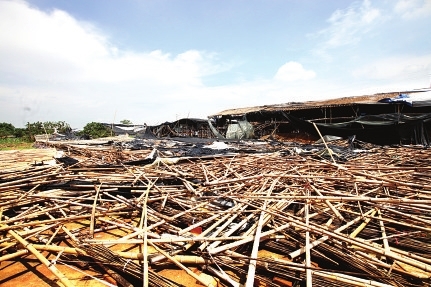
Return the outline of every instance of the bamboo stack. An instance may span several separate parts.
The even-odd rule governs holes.
[[[11,165],[0,171],[0,263],[7,264],[0,266],[0,285],[14,282],[13,262],[25,263],[36,260],[47,267],[47,277],[60,286],[79,286],[78,272],[96,286],[215,286],[293,286],[297,284],[321,286],[428,286],[431,275],[431,159],[427,150],[413,147],[375,147],[339,163],[318,153],[296,154],[290,145],[258,145],[251,154],[249,144],[235,143],[235,152],[221,155],[172,158],[167,156],[181,153],[185,145],[158,141],[163,148],[154,164],[128,165],[124,162],[145,158],[155,146],[148,142],[148,149],[134,151],[118,149],[112,146],[79,148],[62,143],[60,147],[69,157],[77,159],[77,163],[68,166],[58,160],[56,164],[35,166]],[[170,269],[184,276],[173,276]],[[31,163],[33,155],[22,161]]]

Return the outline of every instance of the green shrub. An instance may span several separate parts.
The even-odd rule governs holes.
[[[111,129],[110,129],[101,123],[96,122],[92,122],[87,124],[86,124],[83,129],[84,130],[79,133],[81,136],[87,135],[91,137],[91,138],[95,138],[106,137],[111,135]]]

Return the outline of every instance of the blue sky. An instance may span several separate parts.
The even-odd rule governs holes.
[[[91,121],[110,122],[128,119],[135,123],[156,124],[185,117],[204,118],[225,109],[250,106],[354,96],[384,92],[401,91],[431,87],[431,0],[365,0],[361,1],[309,0],[185,1],[163,0],[156,1],[134,0],[0,0],[0,122],[8,122],[22,128],[26,122],[45,121],[65,121],[78,129]]]

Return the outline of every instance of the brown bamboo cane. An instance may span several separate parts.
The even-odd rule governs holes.
[[[413,266],[425,271],[431,271],[431,267],[428,262],[431,262],[431,260],[405,252],[414,260],[410,260],[404,256],[398,250],[398,254],[392,251],[386,253],[382,248],[371,246],[367,242],[354,239],[355,238],[346,237],[336,233],[332,232],[320,227],[313,224],[310,228],[315,232],[326,235],[347,243],[364,249],[377,254],[386,256]],[[276,214],[281,218],[285,218],[289,220],[289,223],[298,228],[307,229],[301,221],[294,218],[292,216],[279,214],[269,211],[267,211]],[[214,253],[226,250],[226,249],[216,249],[211,251]],[[259,208],[253,204],[249,203],[249,205]]]
[[[9,230],[8,233],[12,236],[30,252],[42,263],[59,279],[61,283],[67,287],[71,287],[74,286],[64,274],[60,272],[54,264],[53,264],[47,259],[35,248],[27,241],[25,240],[12,230]]]
[[[341,273],[321,271],[319,270],[312,270],[312,274],[316,276],[320,277],[334,281],[345,283],[351,285],[365,287],[363,286],[370,287],[393,287],[390,285],[366,279],[359,278]],[[304,271],[305,265],[277,258],[271,258],[276,263],[284,265],[288,269],[299,271]],[[233,257],[241,258],[244,260],[249,260],[250,258],[241,254],[228,250],[225,253]]]
[[[226,215],[225,215],[217,221],[212,224],[212,225],[205,229],[202,233],[197,236],[194,237],[196,238],[205,238],[207,234],[211,233],[214,229],[218,227],[221,223],[228,219],[228,218],[232,215],[228,214]],[[188,243],[183,247],[183,251],[186,251],[194,245],[193,241],[192,243]]]
[[[42,220],[28,222],[19,224],[20,225],[4,225],[0,226],[0,231],[4,231],[13,230],[21,228],[25,226],[31,226],[42,225],[57,222],[69,222],[74,220],[85,219],[91,217],[90,213],[85,215],[81,215],[71,216],[63,218],[58,218]],[[105,213],[98,213],[94,215],[97,217],[101,216],[116,215],[125,215],[130,213],[128,212],[107,212]]]
[[[373,209],[368,218],[368,214],[364,214],[366,215],[364,222],[355,229],[349,236],[351,238],[355,238],[368,224],[377,211],[377,209]]]
[[[143,285],[144,287],[148,287],[149,282],[148,275],[148,267],[149,269],[148,262],[148,228],[147,230],[148,224],[147,203],[149,191],[149,189],[148,189],[143,202],[143,207],[142,214],[143,218],[141,218],[140,229],[143,229],[143,245],[141,245],[143,249]],[[143,227],[142,225],[143,222]]]
[[[265,212],[267,207],[268,202],[266,199],[263,204],[262,210],[260,214],[257,227],[255,232],[252,250],[251,255],[252,258],[257,257],[258,252],[259,248],[259,244],[261,239],[262,232],[262,228],[264,223],[264,218],[266,214]],[[256,265],[257,264],[256,260],[250,260],[249,265],[245,287],[253,287],[255,279]],[[278,182],[280,178],[276,178],[272,183],[267,192],[267,196],[269,196],[272,192],[275,186]],[[262,187],[263,188],[264,184]]]
[[[321,271],[322,270],[312,270],[312,274],[318,277],[320,277],[334,281],[340,282],[355,286],[368,287],[393,287],[387,284],[375,281],[352,276],[341,273]],[[277,258],[271,258],[276,263],[284,265],[288,269],[299,271],[304,271],[305,265]],[[225,252],[232,257],[242,258],[244,260],[249,260],[250,258],[238,253],[229,250]]]
[[[267,209],[278,210],[282,210],[291,204],[294,201],[290,200],[292,201],[279,201],[275,203],[275,205],[268,207],[267,208]],[[273,216],[273,213],[267,212],[265,212],[264,221],[264,223],[262,224],[266,225]],[[257,223],[254,223],[245,233],[244,231],[244,235],[250,235],[253,233],[257,226]],[[258,209],[262,211],[262,209],[260,208]]]
[[[431,225],[431,220],[427,220],[421,217],[417,216],[413,214],[410,214],[403,212],[398,211],[388,206],[376,205],[381,209],[383,209],[389,212],[395,214],[403,216],[401,217],[406,217],[415,221],[427,224],[427,225]]]
[[[409,254],[411,258],[407,258],[401,254],[397,254],[392,249],[390,252],[386,252],[384,249],[372,246],[367,242],[348,237],[332,232],[330,232],[323,228],[318,227],[313,225],[312,227],[308,227],[315,232],[327,235],[331,237],[368,251],[379,255],[386,256],[413,266],[425,271],[430,272],[431,270],[431,265],[423,262],[430,261],[423,258]],[[308,229],[302,222],[291,218],[291,224],[297,228]]]
[[[61,227],[64,232],[68,235],[70,239],[74,241],[75,244],[78,244],[79,242],[78,238],[70,232],[66,226],[64,225],[61,226]],[[45,214],[53,220],[55,219],[54,216],[52,216],[49,212],[45,212],[47,213]],[[63,212],[64,215],[64,211],[61,209],[59,210]]]
[[[96,193],[95,195],[91,213],[89,230],[89,234],[90,238],[93,238],[94,236],[94,228],[96,219],[95,218],[96,207],[100,191],[101,188],[103,183],[102,183],[98,186],[94,186],[95,190],[96,188]]]
[[[211,236],[216,237],[217,236],[225,230],[237,217],[240,214],[247,208],[247,206],[237,205],[234,211],[237,214],[235,214],[231,216],[215,231],[211,234]],[[209,245],[209,242],[205,242],[199,246],[198,249],[199,251],[203,252],[205,248]],[[226,235],[227,234],[223,235],[226,236]]]
[[[345,274],[333,272],[319,271],[314,271],[313,269],[312,273],[317,276],[322,277],[327,279],[341,282],[357,286],[383,287],[392,287],[393,285],[382,283],[375,281],[356,277]]]
[[[67,247],[55,245],[50,245],[32,244],[38,250],[48,251],[53,252],[61,252],[69,254],[73,254],[77,255],[79,254],[84,255],[88,255],[85,251],[79,248]],[[200,265],[209,263],[208,259],[204,258],[200,256],[190,255],[174,255],[173,257],[177,260],[182,263],[189,264],[193,264]],[[113,253],[123,258],[128,259],[139,260],[143,260],[144,256],[143,253],[135,252],[113,251]],[[28,252],[27,250],[24,251]]]
[[[391,219],[392,218],[383,218],[381,219],[385,222],[391,223],[396,225],[405,227],[417,230],[419,230],[427,232],[431,232],[431,228],[426,225],[411,224],[403,222],[403,221]],[[358,215],[360,215],[360,213],[350,210],[345,209],[342,211]],[[370,217],[372,218],[370,219],[378,219],[375,217],[371,217],[371,214],[365,217]]]
[[[129,230],[134,231],[134,236],[132,237],[139,236],[140,232],[141,234],[145,231],[142,229],[140,229],[129,224],[127,224],[123,222],[119,222],[118,220],[114,219],[116,221],[108,220],[103,218],[99,218],[99,221],[110,224],[113,226],[115,226],[117,228],[124,228]],[[151,233],[147,231],[147,235],[153,238],[161,238],[159,234],[155,233]],[[124,239],[127,240],[127,239],[128,238]]]
[[[32,194],[40,185],[41,184],[38,184],[32,188],[27,192],[26,192],[18,198],[19,201],[23,199],[25,197]]]
[[[246,238],[230,243],[214,248],[207,248],[207,250],[209,254],[216,254],[233,248],[247,243],[253,241],[254,237],[255,236],[247,236]],[[290,227],[292,223],[287,223],[283,225],[281,225],[271,230],[266,231],[261,234],[261,239],[263,239],[267,237],[268,236],[281,231]]]
[[[59,174],[57,173],[53,173],[49,174],[45,174],[37,176],[23,178],[23,179],[16,180],[2,183],[0,183],[0,187],[12,186],[18,183],[20,183],[32,181],[36,179],[38,179],[50,177]]]
[[[257,257],[258,250],[262,232],[261,231],[263,226],[266,207],[267,205],[267,201],[265,201],[261,212],[255,234],[254,239],[251,255],[253,258]],[[250,260],[249,265],[245,287],[252,287],[254,286],[256,267],[256,260]]]
[[[246,181],[250,181],[254,179],[261,179],[265,177],[267,175],[261,174],[257,175],[256,175],[240,178],[231,179],[221,180],[217,180],[210,182],[206,182],[205,184],[206,186],[219,185],[227,184],[232,183],[242,182]]]
[[[62,228],[63,225],[59,225],[53,233],[46,243],[46,245],[49,245],[54,239],[58,233]]]
[[[306,199],[305,208],[305,226],[307,227],[305,235],[305,250],[306,256],[305,260],[306,274],[306,286],[308,287],[312,287],[313,283],[312,281],[311,262],[311,255],[310,242],[309,221],[309,215],[310,201]],[[307,194],[308,196],[310,192],[309,189],[307,189]]]
[[[337,164],[332,155],[333,152],[332,151],[327,145],[327,144],[322,135],[320,132],[320,131],[315,123],[314,122],[312,123],[317,132],[321,139],[324,144],[325,147],[327,151],[330,156],[332,161],[335,164],[333,165],[337,165]]]
[[[49,225],[39,229],[40,230],[35,231],[26,227],[22,228],[27,232],[30,232],[30,234],[24,237],[22,237],[26,240],[31,237],[35,237],[39,242],[46,243],[48,240],[43,236],[39,234],[41,233],[52,228],[53,227],[58,225],[58,223],[54,223],[56,224]],[[21,235],[18,231],[17,233],[21,236]]]
[[[9,243],[1,243],[0,246],[1,247],[0,250],[0,254],[4,251],[17,245],[18,244],[15,240],[15,242]],[[10,240],[12,240],[11,237]]]
[[[224,214],[216,214],[214,215],[209,217],[196,223],[189,226],[183,229],[178,231],[178,235],[181,235],[187,232],[188,232],[193,229],[200,226],[212,221],[217,218],[222,216]]]
[[[243,194],[239,195],[233,194],[228,196],[233,199],[237,198],[250,199],[258,199],[262,200],[266,199],[277,200],[289,199],[300,200],[306,200],[306,199],[314,201],[326,201],[324,200],[339,202],[357,201],[374,202],[380,203],[403,204],[408,204],[413,206],[416,204],[431,204],[431,200],[420,200],[401,198],[366,197],[360,196],[306,196],[282,195],[269,196],[257,195],[249,195]],[[204,196],[201,198],[208,198],[206,199],[216,198],[216,196]]]
[[[253,213],[251,214],[250,214],[238,223],[233,227],[231,228],[226,232],[225,232],[224,236],[227,237],[231,236],[234,233],[239,229],[245,225],[251,218],[255,216],[255,214]],[[208,249],[213,249],[223,242],[224,241],[219,240],[210,244],[207,248]]]
[[[7,261],[17,257],[19,257],[23,255],[28,254],[29,250],[25,249],[21,250],[19,250],[13,253],[8,254],[3,256],[0,256],[0,262]]]
[[[22,216],[16,216],[2,222],[5,224],[9,224],[18,221],[25,220],[37,217],[43,214],[47,211],[51,211],[59,209],[67,206],[67,204],[65,204],[58,206],[54,207],[46,208],[44,210],[30,214]],[[37,208],[37,206],[33,207],[36,208]]]
[[[319,208],[318,211],[313,213],[309,215],[310,219],[311,219],[317,216],[323,214],[321,213],[325,213],[330,210],[332,210],[328,207],[324,208]],[[345,204],[343,203],[339,203],[334,205],[335,208],[341,207]]]
[[[205,268],[206,269],[217,276],[218,277],[225,280],[226,281],[233,287],[240,287],[244,285],[240,285],[240,283],[235,281],[225,272],[221,269],[217,269],[209,265],[206,265]]]
[[[339,220],[343,222],[344,221],[345,221],[344,217],[341,214],[333,205],[330,201],[326,200],[324,200],[325,204],[329,207]],[[323,196],[321,192],[312,184],[308,185],[320,196]],[[311,180],[307,180],[310,182],[311,184]]]
[[[15,189],[26,187],[33,187],[42,184],[56,183],[60,180],[57,179],[53,179],[55,180],[45,180],[33,182],[24,183],[20,184],[16,184],[11,186],[5,185],[7,186],[0,187],[0,191]],[[18,202],[20,201],[16,201],[14,202]],[[16,198],[18,199],[17,196]]]
[[[407,182],[396,180],[391,179],[386,177],[382,178],[382,177],[358,171],[351,171],[351,173],[358,175],[359,175],[372,178],[378,180],[382,182],[386,182],[391,183],[397,185],[412,187],[422,189],[429,190],[431,189],[431,185],[424,185],[408,182]]]
[[[52,198],[50,201],[58,203],[68,203],[68,205],[75,205],[86,208],[90,210],[93,208],[93,204],[89,204],[81,203],[77,201],[67,201],[59,199]],[[96,209],[101,212],[107,212],[108,210],[107,208],[101,207],[96,205],[95,208]],[[91,217],[91,212],[90,214],[90,219]],[[113,211],[113,209],[110,210]]]
[[[422,280],[427,279],[430,277],[426,275],[426,273],[413,272],[409,272],[399,267],[396,267],[399,265],[395,263],[390,264],[386,263],[371,255],[365,252],[363,252],[358,250],[353,252],[358,255],[359,255],[359,259],[364,258],[370,262],[371,264],[385,268],[389,270],[387,275],[389,276],[392,271],[400,274],[404,276],[417,278]]]
[[[203,202],[189,209],[179,213],[171,217],[170,219],[173,220],[176,218],[183,216],[183,215],[188,213],[188,211],[202,207],[208,204],[207,202]],[[149,226],[148,226],[146,230],[148,231],[152,230],[152,229],[164,224],[167,223],[167,219],[161,219],[161,220]],[[143,230],[138,230],[133,233],[124,236],[120,239],[129,239],[137,236],[143,233]]]
[[[40,205],[36,204],[30,207],[26,210],[20,213],[13,217],[15,219],[19,220],[19,218],[21,218],[30,214],[33,214],[34,210]],[[9,217],[8,219],[10,219]]]
[[[342,226],[333,231],[336,233],[338,233],[348,228],[354,224],[355,224],[364,218],[363,216],[359,216]],[[291,260],[297,257],[305,252],[305,247],[302,247],[288,254],[287,257]],[[329,236],[322,236],[322,237],[310,243],[310,248],[312,248],[324,242],[330,238]],[[377,211],[374,209],[372,209],[367,212],[363,215],[367,215],[375,213]]]
[[[253,235],[249,236],[236,236],[224,237],[226,236],[218,237],[208,237],[204,236],[186,237],[180,237],[176,236],[165,238],[160,238],[148,239],[149,242],[156,243],[172,243],[170,244],[179,243],[189,243],[191,244],[199,242],[208,242],[219,241],[223,242],[230,241],[246,240],[253,241],[254,237]],[[83,239],[82,241],[89,244],[99,244],[104,245],[109,247],[110,246],[118,244],[132,244],[130,245],[142,244],[143,239],[121,239]],[[263,233],[262,239],[282,239],[286,237],[283,235],[274,235],[275,232],[279,231],[278,227],[274,229],[278,231],[270,230]]]
[[[381,229],[383,245],[386,252],[388,252],[390,251],[389,242],[388,244],[388,239],[386,237],[386,232],[385,228],[384,223],[381,219],[382,219],[382,214],[380,209],[378,209],[378,216],[380,220],[379,221],[380,229]]]
[[[177,260],[166,252],[161,249],[154,244],[150,242],[148,243],[156,249],[156,250],[167,258],[173,263],[183,270],[189,275],[198,281],[205,286],[210,287],[217,287],[210,282],[206,282],[200,277],[194,273],[192,271]]]

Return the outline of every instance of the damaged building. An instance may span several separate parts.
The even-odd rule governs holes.
[[[208,138],[215,138],[209,127],[208,121],[206,119],[190,118],[184,118],[171,122],[165,122],[161,124],[149,126],[145,124],[141,125],[113,124],[103,123],[107,128],[111,129],[114,136],[127,135],[143,138],[164,138],[185,137]]]
[[[281,140],[311,141],[317,139],[319,130],[323,135],[333,135],[345,138],[352,137],[362,141],[378,144],[412,144],[429,145],[430,141],[431,101],[431,90],[427,90],[377,94],[369,96],[342,98],[323,101],[293,102],[276,105],[270,105],[226,110],[210,116],[209,118],[214,124],[213,129],[219,138],[237,139],[235,138],[273,138]]]
[[[208,121],[204,119],[192,118],[185,118],[170,122],[166,122],[162,124],[148,127],[154,135],[159,138],[172,137],[187,137],[208,138],[212,138],[214,137],[209,127]]]

